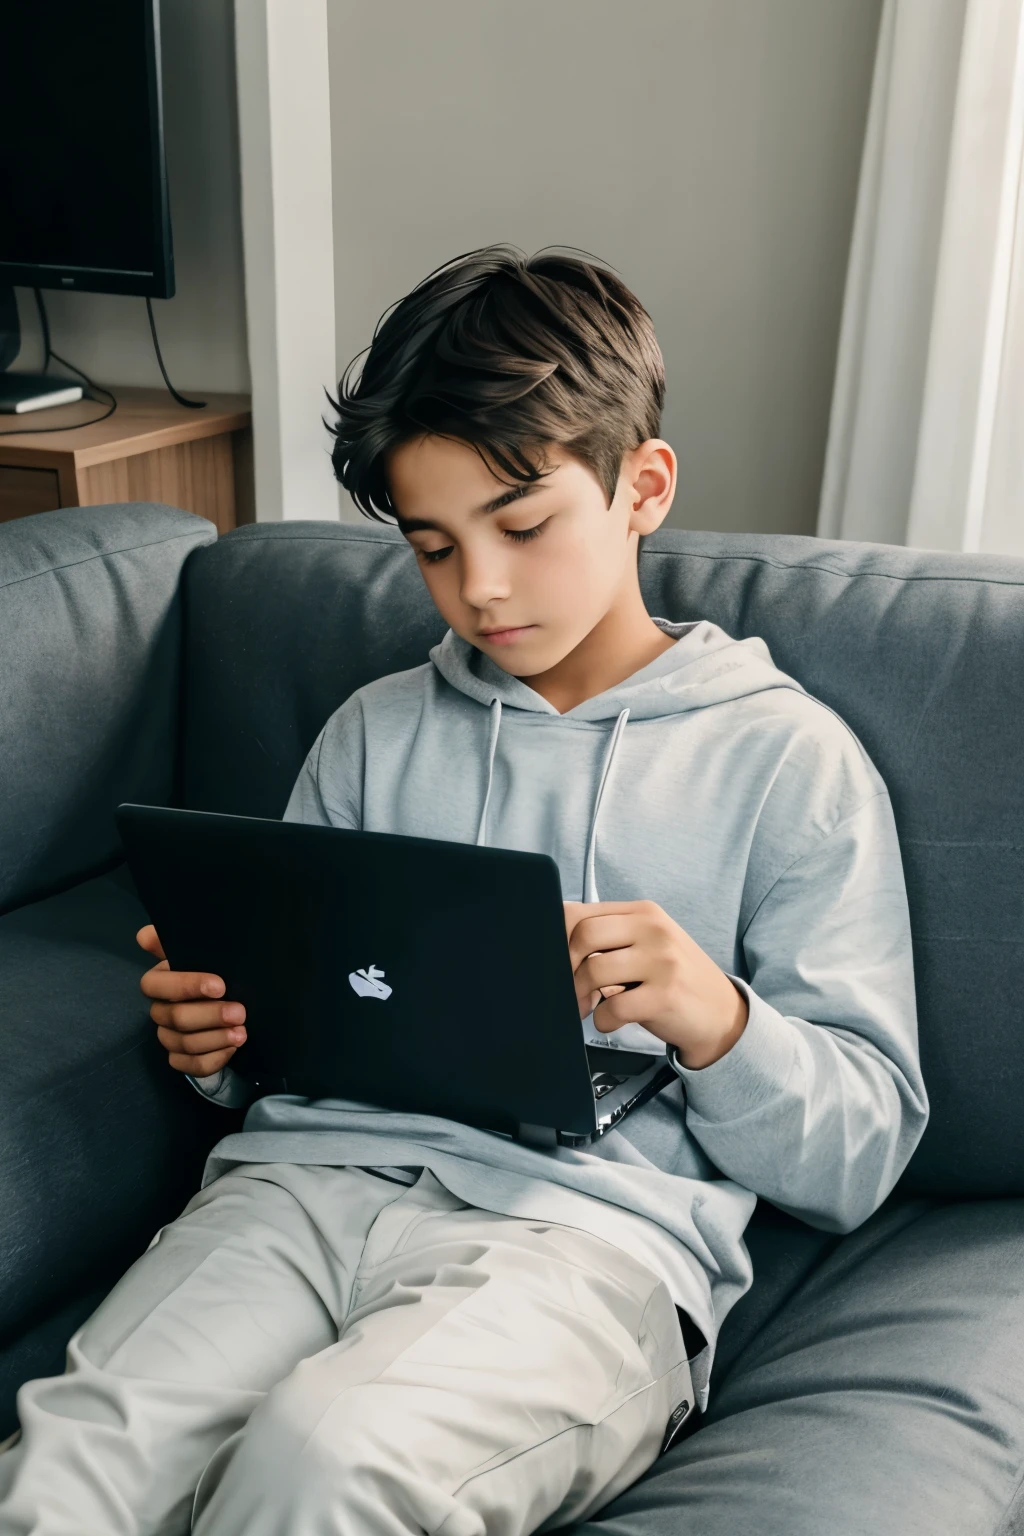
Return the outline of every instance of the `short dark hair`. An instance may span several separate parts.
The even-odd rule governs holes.
[[[625,453],[658,435],[665,392],[664,363],[650,317],[633,293],[605,263],[557,253],[575,248],[549,247],[529,258],[515,247],[500,243],[470,251],[439,267],[379,319],[358,382],[351,381],[360,353],[348,365],[339,384],[332,461],[336,476],[364,514],[379,521],[395,515],[386,479],[387,456],[405,443],[426,434],[455,438],[474,448],[489,467],[522,484],[542,477],[528,451],[550,442],[562,446],[591,468],[611,503]]]

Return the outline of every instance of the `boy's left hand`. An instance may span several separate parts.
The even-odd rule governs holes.
[[[564,902],[567,933],[581,1018],[592,1012],[597,1030],[610,1033],[630,1021],[639,1023],[675,1049],[684,1068],[703,1068],[724,1056],[744,1031],[749,1013],[745,997],[724,972],[666,912],[652,900],[622,902]]]

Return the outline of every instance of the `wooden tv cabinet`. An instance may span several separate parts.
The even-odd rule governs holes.
[[[80,424],[101,413],[102,405],[92,400],[32,412],[23,417],[0,414],[0,522],[42,511],[125,501],[165,502],[210,519],[221,533],[253,519],[250,397],[196,392],[209,403],[203,411],[178,406],[164,389],[114,387],[119,406],[112,416],[91,426]],[[16,430],[24,423],[24,427],[58,427],[62,430],[38,434]]]

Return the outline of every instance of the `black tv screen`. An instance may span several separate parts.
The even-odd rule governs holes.
[[[3,62],[0,84],[0,284],[172,297],[174,286],[164,160],[159,59],[159,0],[3,0],[0,39]]]

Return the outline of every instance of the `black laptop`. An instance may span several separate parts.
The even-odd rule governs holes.
[[[676,1078],[665,1056],[586,1044],[576,1001],[557,865],[546,855],[252,818],[125,804],[117,810],[117,822],[131,874],[173,969],[213,971],[224,979],[227,997],[246,1007],[247,1040],[230,1064],[262,1092],[341,1098],[454,1119],[538,1145],[586,1146]]]

